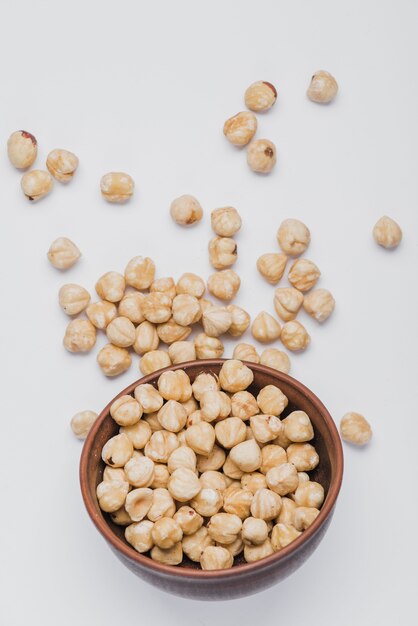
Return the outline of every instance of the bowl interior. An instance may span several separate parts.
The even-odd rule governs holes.
[[[332,419],[325,407],[313,393],[293,378],[270,368],[250,363],[246,363],[254,372],[254,381],[248,390],[256,395],[261,388],[270,384],[279,387],[288,398],[289,404],[281,416],[284,417],[294,410],[303,410],[309,415],[314,428],[315,436],[311,443],[315,446],[320,458],[319,466],[309,473],[311,479],[320,483],[325,489],[325,500],[320,514],[314,524],[320,524],[326,513],[331,510],[339,490],[342,474],[342,450],[339,436]],[[113,523],[109,515],[101,511],[96,496],[96,487],[101,482],[105,465],[101,458],[101,450],[108,439],[118,433],[119,427],[110,416],[110,407],[115,397],[100,414],[86,440],[83,450],[80,471],[80,477],[84,500],[90,515],[103,535],[103,520],[114,537],[127,546],[132,560],[141,559],[146,555],[139,555],[124,539],[124,528]],[[218,375],[224,359],[197,361],[170,367],[165,369],[185,369],[192,382],[199,373],[210,371]],[[126,394],[131,394],[139,383],[149,383],[157,386],[158,377],[164,369],[135,382],[121,392],[116,397]],[[200,570],[199,566],[185,557],[180,567]],[[242,554],[235,558],[234,567],[245,564]],[[179,565],[171,568],[177,570]],[[305,531],[300,539],[309,531]]]

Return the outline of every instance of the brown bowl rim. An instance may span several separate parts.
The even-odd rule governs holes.
[[[273,566],[278,562],[286,560],[302,546],[313,537],[332,512],[341,487],[343,474],[343,451],[340,437],[334,421],[325,406],[311,390],[293,377],[272,368],[259,364],[243,361],[252,370],[274,376],[278,381],[282,380],[292,385],[310,400],[320,412],[330,432],[332,441],[336,451],[335,478],[330,484],[326,498],[318,516],[308,529],[286,547],[271,555],[253,563],[241,564],[228,569],[211,571],[163,564],[153,560],[149,557],[137,552],[114,534],[103,516],[99,515],[89,492],[87,470],[88,460],[95,437],[105,419],[108,415],[111,404],[119,397],[126,394],[131,394],[137,385],[153,382],[163,371],[182,369],[186,370],[197,365],[201,366],[203,371],[209,367],[222,365],[227,359],[220,358],[190,361],[166,367],[143,377],[132,383],[114,397],[101,412],[92,427],[86,439],[81,453],[79,474],[81,491],[84,503],[90,518],[101,534],[114,549],[121,553],[128,559],[135,562],[139,565],[163,575],[175,576],[185,579],[224,579],[238,576]]]

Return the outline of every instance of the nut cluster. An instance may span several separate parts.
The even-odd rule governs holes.
[[[271,384],[257,391],[252,387],[254,372],[239,360],[224,361],[218,376],[209,371],[197,375],[193,382],[182,369],[163,371],[155,385],[139,384],[132,395],[122,396],[111,405],[110,412],[120,431],[103,446],[102,457],[105,464],[102,482],[96,487],[99,505],[115,524],[125,527],[125,539],[136,550],[163,564],[178,565],[186,558],[197,563],[205,570],[232,568],[235,557],[242,554],[246,562],[254,562],[282,549],[297,538],[317,517],[325,496],[323,487],[306,473],[317,468],[319,458],[312,443],[314,432],[309,416],[302,411],[286,412],[288,400],[279,388]],[[73,418],[75,430],[82,435],[92,416],[87,412]]]

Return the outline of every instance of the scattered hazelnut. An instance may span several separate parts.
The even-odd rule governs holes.
[[[266,139],[260,139],[252,142],[247,149],[247,162],[249,166],[254,172],[266,174],[271,172],[276,163],[276,148],[273,142]]]
[[[357,445],[364,445],[368,443],[372,436],[372,430],[370,425],[364,417],[363,415],[353,412],[349,412],[344,415],[340,423],[340,429],[341,435],[344,440]]]
[[[296,320],[291,320],[293,321],[286,322],[282,328],[281,336],[280,337],[285,347],[292,351],[303,350],[307,348],[310,342],[310,337],[305,328],[301,323]]]
[[[182,195],[174,200],[171,205],[170,210],[171,216],[176,223],[183,226],[188,226],[200,221],[203,215],[203,211],[201,206],[197,199],[190,195]]]
[[[245,310],[238,306],[230,304],[226,307],[231,314],[232,321],[231,325],[228,330],[229,335],[236,337],[241,336],[248,328],[250,324],[250,316]]]
[[[148,289],[154,280],[155,272],[155,263],[148,257],[136,256],[129,261],[125,269],[124,276],[125,276],[126,284],[139,290]]]
[[[263,413],[269,415],[279,416],[288,405],[288,399],[279,388],[274,385],[267,385],[261,389],[257,396],[257,403]]]
[[[237,243],[232,239],[218,236],[210,240],[208,247],[209,253],[209,258],[212,265],[215,269],[222,269],[233,265],[237,259]]]
[[[280,247],[285,254],[294,257],[298,256],[305,252],[310,243],[311,237],[310,232],[306,225],[299,220],[290,218],[283,221],[280,226],[277,233],[277,239]]]
[[[136,292],[132,292],[125,293],[125,294],[119,303],[118,308],[119,317],[120,316],[127,318],[134,324],[138,324],[142,323],[145,319],[142,312],[142,303],[145,297],[144,293]]]
[[[134,192],[134,181],[130,175],[122,172],[110,172],[102,177],[100,181],[100,188],[102,195],[108,202],[115,203],[120,203],[125,202],[131,198]]]
[[[243,111],[228,119],[224,122],[223,132],[228,141],[236,146],[243,146],[249,143],[255,134],[257,129],[257,120],[255,115],[247,111]]]
[[[171,365],[170,357],[166,351],[162,350],[154,350],[148,352],[142,356],[139,366],[141,372],[145,375],[150,374],[160,369],[162,369]]]
[[[164,293],[169,296],[173,299],[177,295],[176,286],[173,277],[162,277],[164,278],[154,279],[149,288],[151,292],[157,292]]]
[[[96,330],[89,320],[79,319],[74,319],[67,326],[63,342],[66,349],[70,352],[76,353],[77,352],[88,352],[93,348],[96,342]]]
[[[267,366],[287,374],[290,370],[290,359],[286,353],[275,348],[267,348],[261,353],[260,358],[260,364]]]
[[[202,314],[199,301],[196,297],[189,294],[180,294],[175,296],[172,302],[172,312],[174,321],[181,326],[188,326],[197,322],[200,320]]]
[[[86,308],[90,301],[90,295],[87,290],[79,285],[73,284],[66,284],[61,287],[59,291],[59,303],[64,312],[68,315],[77,315]]]
[[[338,85],[334,77],[328,72],[323,70],[319,70],[312,76],[310,85],[307,91],[307,95],[310,100],[317,103],[328,103],[332,101],[337,94],[338,89]]]
[[[325,289],[318,289],[310,292],[304,297],[303,306],[306,312],[317,321],[321,323],[325,321],[332,313],[335,307],[335,301],[331,293]]]
[[[374,239],[377,243],[385,248],[394,248],[398,246],[402,238],[402,231],[399,225],[391,218],[387,216],[384,216],[378,220],[373,229],[373,235]]]
[[[50,262],[54,267],[61,270],[65,270],[73,266],[81,256],[81,253],[77,246],[69,239],[64,237],[60,237],[52,242],[47,255]]]
[[[224,362],[219,373],[219,382],[223,390],[233,393],[244,390],[253,382],[254,376],[252,370],[238,360],[231,359]]]
[[[148,321],[144,321],[138,325],[135,331],[136,336],[134,341],[133,348],[137,354],[142,355],[148,352],[152,351],[157,350],[159,343],[159,338],[156,327],[152,323]]]
[[[233,299],[239,290],[241,281],[238,275],[232,270],[226,269],[228,270],[222,270],[215,273],[210,276],[207,282],[208,289],[210,293],[221,300],[229,301]]]
[[[176,341],[170,345],[168,349],[168,353],[173,364],[176,364],[194,360],[196,360],[196,352],[195,347],[193,341]]]
[[[135,341],[136,335],[135,326],[128,318],[120,316],[115,318],[107,325],[106,330],[107,337],[110,343],[122,348],[132,346]]]
[[[294,262],[289,270],[288,279],[292,286],[300,291],[305,292],[311,289],[317,282],[321,274],[317,266],[310,260],[303,258],[304,259],[299,259]]]
[[[281,333],[281,325],[271,315],[264,311],[261,311],[254,320],[251,327],[251,331],[254,338],[262,343],[269,343],[278,339]]]
[[[49,172],[42,170],[32,170],[23,174],[21,181],[21,187],[25,195],[29,200],[34,202],[39,200],[48,194],[49,194],[53,187],[53,180]]]
[[[277,98],[277,92],[275,87],[270,83],[266,81],[257,81],[249,86],[246,91],[244,97],[246,106],[251,110],[257,112],[266,111],[273,106]]]
[[[37,154],[37,140],[32,134],[26,131],[20,130],[11,134],[7,143],[7,150],[9,159],[13,166],[19,169],[25,169],[31,166],[35,161]]]
[[[256,363],[260,363],[260,358],[254,345],[246,343],[240,343],[235,345],[233,352],[233,359],[250,362]]]
[[[210,337],[217,337],[227,332],[231,325],[232,321],[232,316],[229,310],[223,306],[214,306],[203,312],[202,320],[204,332]]]
[[[284,273],[288,258],[285,254],[275,253],[266,253],[259,257],[257,261],[257,268],[261,275],[271,284],[276,284],[282,277]]]
[[[86,438],[93,424],[97,418],[98,414],[90,410],[87,410],[76,413],[72,418],[71,421],[71,427],[73,432],[77,438],[82,439]]]
[[[111,271],[101,276],[96,283],[95,288],[97,293],[101,299],[114,303],[115,302],[119,302],[123,297],[125,289],[125,280],[123,276],[117,272]]]
[[[99,352],[97,356],[97,362],[105,375],[111,377],[116,376],[127,370],[130,367],[132,360],[128,350],[115,346],[112,344],[106,344]]]
[[[224,351],[224,347],[222,342],[217,338],[207,336],[205,333],[199,333],[195,338],[194,346],[195,344],[196,355],[198,359],[203,359],[220,358]]]
[[[76,155],[69,151],[61,149],[55,149],[50,152],[47,157],[46,164],[48,170],[53,177],[60,182],[67,182],[72,179],[78,167],[79,161]]]
[[[223,207],[212,211],[211,216],[211,222],[212,228],[216,234],[222,237],[231,237],[237,233],[241,229],[242,222],[238,212],[234,207]]]
[[[99,301],[88,305],[86,310],[86,314],[88,318],[94,326],[98,329],[104,330],[111,321],[116,317],[117,313],[117,309],[115,304],[105,301]]]
[[[297,314],[301,307],[304,300],[304,297],[302,293],[296,289],[291,287],[292,288],[279,288],[275,290],[274,301],[274,306],[277,314],[284,322],[290,321],[296,318]]]

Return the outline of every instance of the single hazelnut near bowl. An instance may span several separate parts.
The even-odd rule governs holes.
[[[30,133],[22,129],[11,134],[7,143],[7,150],[9,159],[13,166],[19,169],[25,169],[31,166],[35,161],[37,154],[37,139]]]
[[[342,438],[347,442],[362,446],[368,443],[372,436],[372,430],[370,425],[363,415],[355,412],[349,412],[344,415],[340,423],[340,430]]]
[[[99,352],[97,356],[97,361],[104,374],[107,376],[112,377],[116,376],[127,370],[131,365],[132,359],[127,349],[118,347],[111,344],[106,344]]]
[[[42,170],[32,170],[23,174],[21,181],[21,188],[26,197],[31,201],[36,202],[49,194],[53,187],[53,180],[49,172]]]
[[[311,238],[310,231],[304,223],[296,219],[289,218],[283,221],[280,226],[277,233],[277,240],[281,249],[288,255],[293,257],[301,255],[308,248]]]
[[[334,77],[328,72],[324,70],[319,70],[312,76],[310,85],[307,91],[307,95],[310,100],[317,103],[329,103],[334,99],[338,91],[338,85]]]
[[[295,319],[284,324],[280,337],[285,347],[292,351],[297,351],[306,349],[310,342],[310,337],[304,326]]]
[[[130,175],[122,172],[110,172],[103,176],[100,181],[100,188],[102,196],[109,202],[114,203],[122,203],[128,201],[132,196],[134,192],[135,183]]]
[[[401,241],[402,237],[402,231],[399,225],[391,218],[387,216],[384,216],[378,220],[373,229],[373,236],[375,241],[381,246],[388,249],[397,247]]]
[[[269,110],[274,104],[277,98],[277,92],[275,87],[270,82],[264,81],[257,81],[250,85],[247,89],[244,96],[246,106],[251,110],[257,112]]]
[[[69,151],[62,149],[54,149],[48,154],[46,162],[47,168],[51,175],[60,182],[67,182],[72,179],[78,167],[79,161],[76,155]]]
[[[291,366],[289,356],[284,352],[275,348],[267,348],[260,354],[260,364],[267,366],[287,374],[290,370]]]
[[[256,363],[260,363],[260,358],[254,345],[242,342],[244,343],[235,344],[233,352],[233,359],[242,361],[246,361]]]
[[[252,142],[247,149],[247,162],[251,170],[258,173],[266,174],[271,172],[276,163],[276,148],[273,142],[267,139],[260,139]]]
[[[328,319],[335,307],[335,301],[331,293],[325,289],[318,289],[310,292],[304,297],[303,306],[306,312],[317,321],[321,323]]]
[[[254,338],[262,343],[268,343],[274,341],[280,337],[281,331],[281,325],[269,314],[265,311],[261,311],[254,320],[251,327],[251,331]]]
[[[68,269],[74,265],[80,257],[81,253],[77,246],[69,239],[65,237],[60,237],[52,242],[52,243],[47,254],[49,262],[56,268],[62,270]]]
[[[236,146],[243,146],[248,144],[256,133],[257,127],[257,120],[255,115],[247,111],[243,111],[228,119],[224,122],[223,133],[229,142]]]
[[[87,410],[76,413],[72,418],[71,421],[71,428],[75,436],[80,439],[85,439],[98,416],[96,412],[90,410]]]
[[[197,359],[206,359],[219,358],[223,355],[224,351],[224,346],[220,339],[215,337],[210,337],[204,333],[199,333],[195,338],[194,342]]]
[[[173,220],[178,224],[184,226],[190,226],[200,221],[203,216],[203,211],[201,206],[197,199],[190,195],[182,195],[171,202],[170,213]]]
[[[242,224],[241,218],[237,210],[233,207],[224,207],[213,210],[211,214],[211,224],[212,228],[216,234],[222,237],[231,237],[237,233],[240,229]]]

